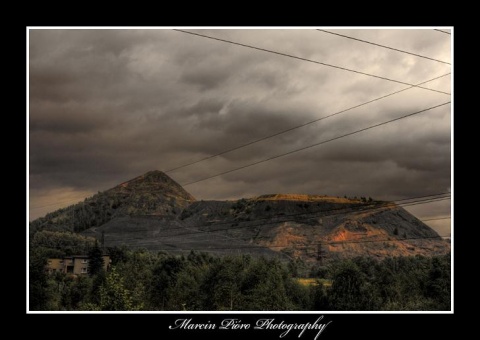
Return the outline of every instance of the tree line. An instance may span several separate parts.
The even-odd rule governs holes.
[[[44,248],[34,248],[30,255],[30,309],[63,311],[94,310],[114,311],[118,310],[213,311],[245,310],[250,311],[278,311],[337,310],[341,311],[374,310],[450,310],[450,255],[431,257],[420,256],[388,258],[381,261],[366,257],[332,261],[325,265],[310,265],[298,260],[287,263],[272,259],[252,257],[248,255],[220,257],[205,253],[191,252],[187,255],[175,255],[116,247],[108,249],[112,260],[112,269],[105,273],[100,265],[88,275],[75,277],[63,273],[47,274],[44,269],[48,253]],[[93,260],[98,254],[98,244],[89,251]]]

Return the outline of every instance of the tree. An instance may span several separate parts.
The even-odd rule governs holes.
[[[62,276],[59,277],[62,281],[64,288],[62,292],[61,302],[62,306],[68,310],[78,310],[80,307],[80,305],[88,302],[89,295],[92,285],[92,279],[88,277],[84,276],[80,276],[75,279],[66,275],[62,273]]]
[[[309,307],[310,307],[310,310],[316,310],[314,311],[324,310],[328,310],[328,301],[326,292],[323,283],[318,280],[317,279],[317,284],[312,286],[310,290],[310,299],[311,303]]]
[[[451,306],[450,287],[451,289],[450,270],[450,263],[449,258],[445,256],[444,258],[438,257],[432,259],[432,264],[428,274],[428,279],[426,287],[426,295],[431,298],[435,301],[435,309],[444,310],[450,310]]]
[[[130,292],[124,287],[123,280],[120,275],[116,271],[114,267],[106,277],[106,281],[104,285],[100,288],[100,304],[101,310],[108,311],[122,311],[133,310],[132,298]]]
[[[238,258],[225,258],[220,262],[212,265],[207,273],[200,291],[206,291],[203,304],[207,310],[234,310],[238,309],[238,304],[241,296],[240,289],[240,279],[239,277],[242,270],[242,262],[240,262]]]
[[[53,231],[43,230],[35,233],[30,239],[30,244],[32,248],[45,248],[54,249],[58,252],[59,250],[73,254],[81,253],[85,253],[88,249],[94,245],[94,238],[90,237],[86,237],[69,232]],[[48,256],[52,256],[49,253]]]
[[[333,283],[329,295],[330,303],[332,310],[368,310],[366,303],[368,298],[365,293],[367,293],[365,289],[366,280],[364,275],[355,263],[347,260],[347,261],[341,264],[340,268],[333,278]]]
[[[180,259],[172,256],[166,257],[168,258],[163,259],[153,268],[150,289],[150,304],[156,309],[163,310],[167,310],[171,309],[175,310],[178,306],[173,306],[170,302],[171,292],[177,281],[177,275],[184,269],[185,263]]]
[[[202,295],[205,293],[200,290],[200,284],[204,275],[202,268],[196,267],[192,265],[187,265],[182,271],[177,274],[175,285],[169,290],[169,304],[176,310],[202,310]]]
[[[29,310],[45,310],[49,299],[47,292],[48,283],[44,268],[47,262],[46,258],[40,254],[35,253],[30,256],[29,269]]]
[[[94,276],[92,280],[92,284],[90,292],[90,301],[91,303],[99,305],[100,303],[100,293],[101,287],[105,284],[106,280],[106,275],[105,271],[101,271],[96,275]]]
[[[281,263],[276,260],[267,260],[263,257],[254,261],[246,270],[241,281],[240,290],[243,296],[239,310],[286,310],[291,309],[292,303],[289,298],[285,286],[285,281],[288,276],[287,270]]]
[[[116,247],[107,247],[107,251],[110,257],[112,266],[115,266],[120,263],[124,263],[128,261],[127,254],[127,250],[126,246],[121,246],[123,247],[114,246]]]
[[[98,241],[95,241],[94,247],[90,250],[88,255],[89,257],[89,272],[90,276],[96,275],[97,274],[103,270],[104,263],[102,251],[98,245]]]

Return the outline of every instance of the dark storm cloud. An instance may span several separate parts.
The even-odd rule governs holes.
[[[101,110],[88,107],[77,102],[70,102],[59,104],[51,101],[47,102],[36,101],[32,103],[36,107],[32,111],[30,122],[30,132],[35,133],[39,131],[49,131],[53,133],[64,134],[71,134],[92,132],[108,125],[108,120],[104,114],[109,109],[104,107]]]
[[[233,45],[192,36],[170,30],[33,30],[29,30],[30,132],[30,186],[31,218],[62,206],[37,207],[58,202],[81,200],[88,194],[103,190],[153,169],[165,170],[188,163],[331,114],[401,89],[407,86]],[[277,192],[369,196],[385,199],[393,199],[445,191],[450,185],[450,106],[421,115],[251,167],[186,187],[198,199],[229,199]],[[197,30],[201,33],[412,83],[418,83],[451,71],[446,65],[328,35],[312,30]],[[412,89],[402,93],[189,167],[169,173],[172,178],[183,184],[282,154],[447,101],[448,96],[420,89]],[[449,40],[427,30],[348,30],[342,33],[447,60],[450,55]],[[446,77],[427,85],[449,92],[450,78]]]

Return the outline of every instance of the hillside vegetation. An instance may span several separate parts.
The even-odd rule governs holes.
[[[182,210],[196,199],[169,177],[160,171],[152,171],[119,185],[109,190],[97,194],[79,203],[51,213],[30,223],[31,232],[39,230],[75,231],[80,232],[89,228],[100,226],[118,217],[142,215],[153,215],[166,216],[180,214]]]

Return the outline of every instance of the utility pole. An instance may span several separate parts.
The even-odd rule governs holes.
[[[323,265],[323,260],[325,256],[325,253],[322,247],[322,244],[320,243],[318,244],[317,253],[317,259],[320,265]]]

